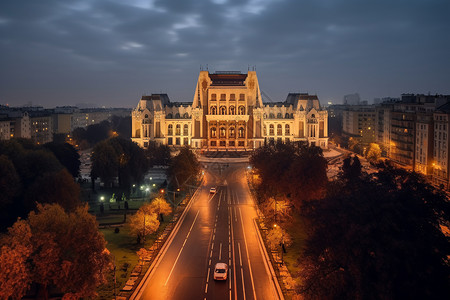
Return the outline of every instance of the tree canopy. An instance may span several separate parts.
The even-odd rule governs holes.
[[[0,297],[5,298],[13,296],[19,299],[23,296],[32,281],[40,285],[40,297],[46,298],[49,286],[55,286],[65,294],[64,298],[78,298],[95,296],[96,287],[105,281],[105,273],[111,266],[111,259],[105,247],[106,242],[103,236],[98,230],[98,225],[94,216],[88,214],[88,206],[78,206],[74,212],[68,213],[57,204],[48,204],[42,205],[38,204],[37,212],[31,212],[26,220],[18,220],[9,230],[7,235],[3,237],[0,261],[6,262],[11,258],[11,263],[0,264]]]
[[[301,292],[305,299],[445,299],[450,295],[448,255],[450,249],[449,240],[441,231],[440,225],[449,225],[449,204],[445,195],[428,184],[422,176],[385,165],[380,171],[371,175],[364,174],[354,177],[355,172],[348,172],[339,179],[329,184],[326,195],[323,199],[304,202],[301,212],[307,224],[308,236],[305,249],[300,261]],[[348,174],[353,175],[350,187]],[[357,165],[356,160],[347,166]]]
[[[172,187],[179,187],[183,185],[183,184],[192,183],[196,181],[200,171],[200,164],[197,159],[197,158],[188,146],[181,148],[179,154],[172,158],[170,162],[169,167],[167,171],[168,178],[170,179],[170,183]]]

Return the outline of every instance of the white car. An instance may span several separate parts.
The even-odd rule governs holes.
[[[216,263],[215,267],[214,268],[214,280],[227,280],[228,270],[228,265],[225,263]]]
[[[216,188],[215,187],[211,187],[210,189],[210,193],[212,194],[216,193]]]

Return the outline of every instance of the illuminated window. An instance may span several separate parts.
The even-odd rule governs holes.
[[[217,128],[213,127],[211,129],[211,137],[214,138],[216,137],[216,129]]]
[[[227,110],[225,106],[221,106],[220,109],[220,114],[222,115],[226,115]]]
[[[274,135],[274,126],[275,125],[271,124],[269,126],[269,135],[272,136]]]
[[[181,126],[182,125],[178,124],[176,126],[176,135],[181,135]]]
[[[282,134],[282,126],[283,125],[279,124],[277,126],[277,135],[281,136]]]
[[[173,135],[173,126],[174,125],[170,124],[168,126],[168,135]]]
[[[243,127],[240,127],[239,130],[238,135],[239,133],[239,138],[244,138],[245,136],[245,131]]]
[[[189,131],[188,129],[188,125],[186,123],[183,128],[183,135],[187,136]]]
[[[235,115],[235,106],[230,106],[229,110],[229,114],[231,115]]]
[[[216,106],[212,106],[211,109],[211,115],[216,115],[217,113],[217,107]]]
[[[239,110],[238,111],[239,115],[245,115],[245,107],[243,106],[239,106]]]
[[[290,135],[290,126],[291,125],[287,124],[285,126],[285,135]]]
[[[234,138],[235,136],[235,129],[236,128],[233,127],[229,128],[229,136],[230,138]]]
[[[220,127],[220,137],[222,138],[226,137],[226,131],[225,127]]]

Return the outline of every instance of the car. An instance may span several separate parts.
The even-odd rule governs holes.
[[[227,280],[228,270],[228,265],[225,263],[216,263],[215,267],[214,268],[214,280]]]
[[[210,189],[210,193],[212,194],[216,193],[216,188],[215,187],[211,187]]]

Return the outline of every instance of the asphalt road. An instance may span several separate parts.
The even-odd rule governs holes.
[[[166,251],[162,252],[162,257],[148,277],[138,298],[142,299],[279,299],[266,264],[261,247],[257,239],[257,231],[253,220],[256,216],[256,211],[248,189],[245,174],[246,164],[230,164],[227,168],[222,164],[220,168],[215,164],[209,164],[206,171],[204,183],[185,216],[178,231]],[[225,281],[213,281],[213,275],[214,265],[218,262],[226,262],[229,266],[229,278]],[[210,187],[216,187],[218,191],[214,194],[209,193]]]

